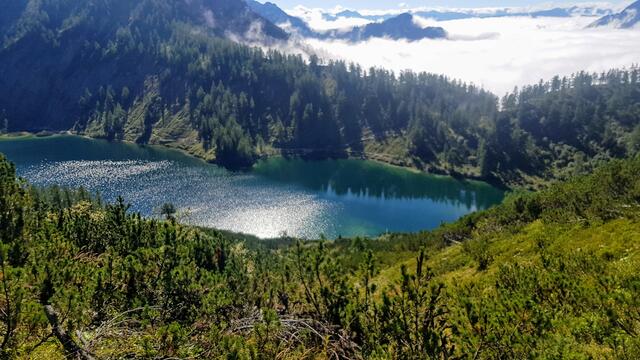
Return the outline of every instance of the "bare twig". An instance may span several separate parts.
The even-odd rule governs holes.
[[[286,344],[304,344],[303,338],[304,334],[310,334],[317,343],[324,345],[328,356],[333,359],[350,359],[359,358],[359,347],[338,327],[309,318],[298,318],[290,315],[278,317],[280,327],[275,336],[281,341]],[[262,312],[257,311],[252,315],[232,322],[231,327],[226,331],[230,334],[241,334],[245,335],[253,331],[258,325],[264,321]]]

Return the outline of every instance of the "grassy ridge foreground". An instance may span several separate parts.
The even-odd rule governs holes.
[[[472,214],[428,233],[388,235],[378,239],[344,239],[304,242],[293,239],[259,241],[213,230],[186,227],[175,222],[146,219],[128,212],[124,201],[106,205],[81,190],[35,189],[16,178],[13,166],[0,159],[0,358],[177,358],[284,359],[357,358],[385,359],[524,358],[638,358],[640,354],[640,214],[640,159],[611,162],[594,173],[533,194],[514,194],[498,207]]]

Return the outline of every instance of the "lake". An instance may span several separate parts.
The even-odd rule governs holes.
[[[161,203],[172,202],[179,210],[179,220],[186,223],[252,234],[264,238],[275,237],[285,233],[292,236],[308,238],[348,236],[374,236],[386,232],[411,232],[435,228],[443,222],[451,222],[470,212],[487,208],[502,201],[503,192],[484,183],[456,180],[452,178],[423,174],[374,162],[358,160],[339,160],[305,161],[297,159],[273,158],[259,162],[250,172],[234,173],[179,152],[163,148],[88,139],[74,136],[53,136],[40,138],[30,137],[0,140],[0,151],[16,164],[18,175],[37,185],[82,186],[110,201],[122,195],[132,206],[132,210],[147,216],[157,216]]]

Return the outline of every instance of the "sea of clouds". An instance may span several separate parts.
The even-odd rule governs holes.
[[[413,42],[375,39],[355,44],[343,41],[333,41],[306,39],[306,43],[326,57],[356,62],[365,67],[382,67],[398,72],[406,70],[423,71],[442,74],[476,84],[501,95],[517,86],[536,83],[541,79],[548,79],[555,75],[568,75],[579,70],[598,72],[617,67],[626,67],[640,62],[640,29],[586,28],[598,18],[587,16],[577,16],[569,18],[527,17],[513,17],[479,18],[437,22],[429,19],[415,18],[416,22],[423,26],[442,26],[449,34],[449,40],[425,40]],[[320,30],[362,25],[369,21],[362,19],[340,18],[334,21],[327,20],[318,9],[307,9],[299,7],[290,11],[293,15],[302,17],[314,28]]]

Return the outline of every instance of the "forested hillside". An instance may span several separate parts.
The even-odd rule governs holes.
[[[196,3],[150,0],[134,3],[127,0],[111,0],[104,2],[69,0],[29,1],[29,6],[5,33],[4,45],[0,53],[0,109],[5,109],[10,130],[69,129],[106,138],[158,143],[171,142],[182,145],[197,154],[230,165],[243,165],[253,160],[255,149],[267,145],[288,148],[343,150],[342,144],[359,143],[364,127],[383,137],[384,130],[405,129],[413,119],[428,112],[448,120],[457,111],[462,117],[493,112],[496,108],[493,96],[480,90],[434,75],[408,73],[399,78],[384,70],[365,71],[357,66],[338,62],[322,66],[315,57],[308,64],[300,57],[246,47],[221,36],[216,32],[207,32],[203,16],[192,15]],[[231,19],[238,13],[232,9],[223,14]],[[59,9],[58,3],[70,4],[70,9]],[[451,136],[445,131],[441,132],[442,141]],[[103,13],[115,13],[107,18]]]
[[[551,177],[567,178],[576,174],[589,173],[598,165],[611,158],[622,158],[635,155],[640,151],[640,70],[635,66],[628,70],[613,70],[598,74],[579,72],[568,78],[555,77],[549,81],[518,89],[502,98],[501,111],[479,150],[479,163],[482,173],[502,173],[507,169],[516,169],[527,174],[546,174]]]
[[[357,65],[287,54],[242,45],[286,42],[286,33],[254,13],[240,0],[220,1],[116,0],[17,0],[0,17],[0,110],[3,131],[70,130],[90,136],[172,146],[230,167],[249,167],[258,156],[276,153],[366,157],[425,170],[487,179],[510,185],[530,185],[584,171],[603,160],[637,153],[640,134],[640,86],[637,67],[594,75],[580,72],[569,78],[558,78],[509,94],[501,103],[495,95],[474,86],[434,74],[405,72],[397,74],[380,69],[363,69]]]
[[[105,205],[82,190],[35,189],[15,177],[12,164],[0,159],[0,354],[1,358],[73,359],[142,358],[236,358],[240,359],[361,358],[437,359],[468,358],[562,358],[637,359],[640,354],[640,276],[637,270],[640,265],[640,160],[614,161],[586,177],[555,185],[541,193],[513,195],[498,207],[469,216],[431,232],[407,235],[387,235],[378,239],[339,239],[334,242],[304,242],[288,238],[269,241],[258,241],[212,230],[190,228],[178,224],[168,209],[166,221],[145,219],[128,211],[125,201]]]

